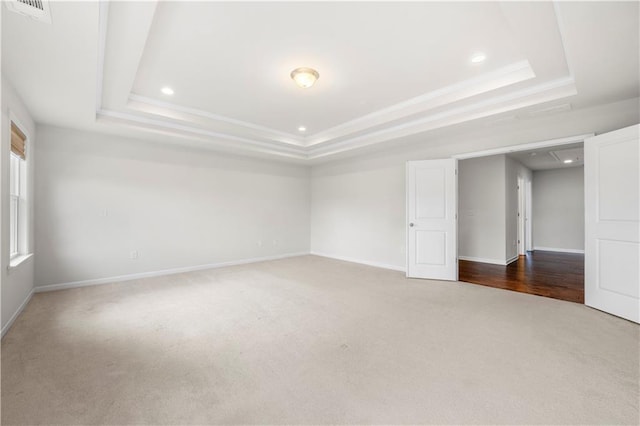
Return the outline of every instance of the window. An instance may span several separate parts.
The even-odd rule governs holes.
[[[12,121],[11,128],[10,180],[10,255],[11,259],[26,253],[26,191],[26,135]]]

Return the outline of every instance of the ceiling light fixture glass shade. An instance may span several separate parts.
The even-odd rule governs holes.
[[[480,63],[484,61],[486,59],[486,55],[485,54],[481,52],[476,52],[471,58],[471,62],[474,63]]]
[[[319,73],[314,69],[305,67],[301,67],[293,70],[290,75],[297,85],[302,88],[309,88],[314,85],[314,84],[319,77]]]

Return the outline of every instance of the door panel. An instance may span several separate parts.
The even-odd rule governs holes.
[[[640,323],[640,137],[640,124],[610,133],[585,139],[585,305]]]
[[[440,160],[412,161],[407,163],[407,276],[417,278],[458,280],[457,247],[457,159]]]
[[[446,241],[446,233],[441,231],[424,231],[420,230],[416,232],[416,263],[420,265],[445,265]]]
[[[598,162],[598,198],[599,220],[604,221],[637,221],[640,214],[637,197],[621,196],[620,191],[615,189],[627,188],[631,190],[629,186],[634,184],[631,179],[636,178],[635,186],[637,189],[638,167],[638,140],[623,140],[607,144],[602,144],[597,148]]]
[[[445,218],[446,212],[446,200],[445,185],[446,183],[445,170],[438,168],[431,169],[419,169],[415,170],[416,205],[415,219],[441,219]]]
[[[626,286],[626,281],[638,282],[640,277],[637,266],[637,261],[640,255],[640,246],[638,243],[607,240],[601,239],[597,241],[597,254],[600,261],[598,280],[602,290],[610,291],[622,295],[626,295],[637,299],[640,295],[639,286]]]

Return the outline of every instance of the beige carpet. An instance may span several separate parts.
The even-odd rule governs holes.
[[[311,256],[36,295],[2,341],[2,424],[115,424],[380,423],[638,424],[639,420],[639,326],[577,304],[469,284],[408,280],[400,273]]]

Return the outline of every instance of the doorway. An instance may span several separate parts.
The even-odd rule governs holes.
[[[459,161],[459,280],[466,282],[554,298],[584,304],[584,193],[583,142],[557,145],[484,156],[476,156]]]

